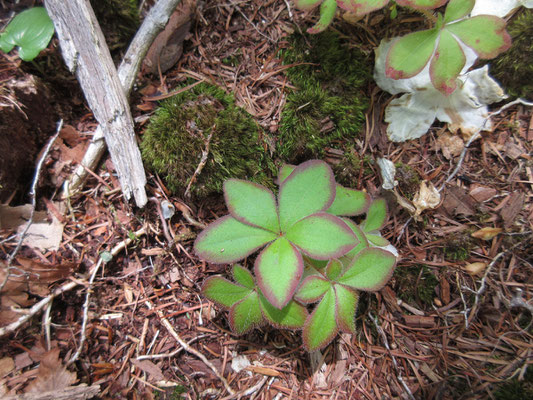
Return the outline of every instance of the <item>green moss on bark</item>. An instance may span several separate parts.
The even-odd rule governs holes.
[[[175,194],[183,195],[200,162],[209,142],[209,150],[205,166],[191,186],[191,194],[200,197],[221,192],[224,180],[231,178],[239,178],[253,181],[270,187],[274,186],[272,177],[276,175],[276,169],[268,150],[264,134],[246,111],[236,106],[233,96],[227,94],[220,88],[203,83],[190,90],[179,94],[164,101],[151,119],[140,146],[145,166],[161,176],[170,190]]]
[[[348,47],[336,32],[329,31],[316,35],[307,35],[293,34],[288,38],[289,47],[281,52],[284,64],[301,64],[290,68],[286,72],[290,82],[298,89],[288,95],[281,117],[277,147],[278,154],[282,160],[292,163],[298,163],[310,158],[323,158],[327,147],[340,148],[343,141],[357,137],[364,123],[368,101],[362,90],[370,77],[370,64],[366,56],[356,49]]]

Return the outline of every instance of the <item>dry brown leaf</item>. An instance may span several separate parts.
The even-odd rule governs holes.
[[[40,261],[20,256],[15,259],[20,264],[19,268],[24,271],[30,276],[22,278],[25,281],[37,281],[43,283],[52,283],[67,277],[74,271],[75,264],[71,263],[55,264],[46,264]]]
[[[480,262],[475,262],[467,265],[463,267],[464,270],[471,275],[480,275],[485,269],[487,265],[486,263]]]
[[[431,182],[422,181],[418,192],[413,199],[413,203],[416,208],[414,216],[415,218],[419,217],[424,210],[428,209],[432,209],[437,208],[441,201],[441,197],[439,192]]]
[[[25,392],[28,393],[37,393],[55,391],[60,391],[72,385],[76,380],[76,372],[70,372],[63,366],[61,361],[59,358],[59,348],[55,348],[42,355],[41,361],[38,370],[37,378],[27,386]]]
[[[484,227],[471,234],[472,237],[484,240],[490,240],[492,239],[503,231],[503,229],[501,228],[488,227]]]
[[[131,362],[138,368],[150,376],[150,380],[154,381],[158,381],[165,380],[165,378],[160,368],[152,362],[148,360],[138,360],[132,359]]]
[[[474,184],[470,189],[469,193],[472,198],[478,202],[482,203],[489,200],[498,194],[497,190],[492,188]]]
[[[15,365],[14,360],[10,357],[5,357],[0,359],[0,378],[2,378],[8,374],[15,369]]]
[[[31,204],[22,205],[13,207],[6,205],[0,205],[0,228],[5,229],[13,229],[21,227],[25,227],[30,217],[32,208]],[[47,217],[47,213],[43,211],[35,211],[33,219],[34,223],[39,222],[46,221]]]
[[[464,143],[463,139],[456,135],[454,135],[449,132],[445,132],[438,136],[436,144],[437,144],[437,148],[441,150],[445,158],[451,159],[460,155],[464,148]]]
[[[51,222],[33,223],[28,230],[23,243],[28,246],[33,248],[37,248],[43,251],[57,251],[62,240],[63,228],[64,226],[57,218],[53,217]],[[18,228],[19,233],[22,231],[23,227]]]
[[[441,207],[445,210],[448,215],[452,216],[459,215],[470,216],[475,214],[475,209],[472,197],[470,197],[464,188],[457,186],[450,186],[446,188],[444,194],[444,199]]]
[[[133,294],[132,287],[126,283],[124,283],[124,293],[126,300],[128,303],[132,303],[133,301]]]
[[[500,214],[504,222],[504,227],[507,228],[511,226],[514,222],[519,213],[521,212],[524,206],[525,198],[525,194],[521,192],[513,192],[510,196],[508,201],[505,207],[500,210]]]

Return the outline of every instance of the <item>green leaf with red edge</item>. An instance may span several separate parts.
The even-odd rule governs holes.
[[[261,325],[264,321],[259,302],[259,297],[256,291],[251,291],[248,296],[230,308],[229,320],[232,331],[237,334],[244,334],[252,329]]]
[[[331,23],[335,15],[337,8],[337,0],[323,0],[323,1],[320,7],[320,15],[319,19],[315,25],[307,30],[308,33],[313,34],[319,33],[325,30]]]
[[[280,237],[262,251],[257,258],[254,266],[257,283],[262,293],[272,305],[280,309],[287,305],[299,285],[303,270],[303,260],[301,255],[297,249],[284,237]]]
[[[278,178],[278,185],[279,185],[287,179],[289,175],[293,172],[296,167],[295,165],[285,164],[283,164],[279,171]]]
[[[323,212],[319,212],[302,219],[293,225],[286,233],[286,238],[311,257],[318,260],[323,260],[340,257],[345,254],[357,245],[357,239],[350,228],[338,217]]]
[[[265,319],[272,325],[280,328],[293,329],[298,329],[303,327],[308,315],[307,309],[300,304],[292,300],[281,310],[271,305],[263,295],[259,294],[259,299],[262,312]]]
[[[426,66],[434,51],[436,41],[440,32],[436,29],[432,29],[412,33],[396,39],[387,53],[386,62],[386,76],[395,79],[401,79],[413,77],[419,73]]]
[[[434,9],[442,6],[449,0],[396,0],[397,4],[403,7],[409,7],[415,9],[427,9],[425,10]]]
[[[444,22],[447,23],[466,17],[472,10],[475,4],[476,0],[450,0],[446,7],[444,18]]]
[[[349,261],[363,249],[370,247],[370,245],[365,234],[360,227],[348,218],[342,218],[345,223],[349,226],[352,231],[356,236],[359,242],[356,247],[348,252],[345,256],[342,257],[343,261],[347,258],[349,258]]]
[[[375,291],[379,290],[385,285],[392,275],[396,261],[396,257],[390,252],[375,247],[373,248],[363,249],[352,261],[344,273],[337,281],[337,282],[358,290],[369,291]]]
[[[343,270],[343,265],[339,260],[335,259],[331,260],[330,260],[327,266],[325,271],[326,275],[329,280],[334,281],[340,276]]]
[[[388,4],[390,0],[338,0],[337,2],[340,8],[350,12],[354,13],[359,16],[362,16],[382,8]]]
[[[303,10],[309,10],[319,5],[322,1],[323,0],[294,0],[295,5],[298,9]]]
[[[354,216],[362,214],[366,212],[370,203],[370,198],[368,194],[362,191],[346,188],[340,185],[336,185],[336,195],[332,205],[328,208],[327,212],[338,216]]]
[[[205,281],[202,287],[202,292],[205,297],[217,304],[223,307],[228,308],[241,301],[251,293],[251,289],[243,286],[237,285],[220,276],[212,276]]]
[[[384,226],[387,219],[387,208],[386,201],[382,198],[373,201],[368,209],[366,218],[362,225],[362,230],[365,232],[370,232],[375,231],[380,229]]]
[[[295,295],[295,299],[303,303],[308,304],[313,303],[319,300],[326,292],[331,287],[331,283],[324,279],[319,276],[311,275],[304,279]]]
[[[261,185],[255,183],[237,179],[230,179],[224,182],[224,194],[226,203],[231,215],[236,219],[246,224],[257,226],[273,232],[279,232],[279,222],[275,197],[273,193],[267,188]]]
[[[490,15],[479,15],[454,23],[448,24],[444,28],[459,38],[464,44],[473,49],[480,58],[490,59],[507,50],[511,45],[511,38],[505,29],[506,22],[501,18]]]
[[[303,255],[304,261],[304,265],[308,266],[309,265],[313,267],[313,268],[317,270],[321,270],[327,266],[328,262],[328,260],[319,260],[313,259],[305,255]]]
[[[278,199],[279,203],[279,211],[281,228],[284,232],[300,219],[317,212],[329,208],[333,201],[335,196],[335,182],[332,170],[326,163],[318,160],[312,160],[303,163],[296,167],[294,171],[281,183]]]
[[[460,45],[450,32],[449,33],[446,29],[442,30],[436,50],[430,64],[430,76],[433,86],[443,94],[447,96],[454,92],[457,87],[457,79],[466,62],[466,57]]]
[[[255,289],[255,282],[253,277],[249,270],[245,268],[238,264],[234,264],[232,271],[232,274],[235,281],[241,285],[250,289]]]
[[[316,307],[312,313],[307,319],[304,325],[303,332],[303,340],[305,348],[309,351],[317,350],[323,348],[334,339],[338,332],[335,315],[336,302],[334,289],[330,288]]]
[[[383,247],[387,246],[391,243],[388,240],[379,235],[375,234],[366,234],[366,237],[369,242],[374,246]]]
[[[197,255],[204,260],[214,263],[222,264],[235,262],[241,260],[277,237],[275,233],[259,228],[247,225],[230,216],[225,216],[212,223],[199,234],[194,244],[194,248]]]
[[[349,333],[355,333],[355,316],[358,299],[358,294],[354,291],[338,284],[334,286],[336,298],[336,303],[335,316],[337,325],[341,331]]]

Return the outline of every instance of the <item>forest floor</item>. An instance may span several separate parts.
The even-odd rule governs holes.
[[[54,145],[43,167],[42,188],[37,190],[37,205],[61,225],[58,250],[44,251],[28,242],[19,249],[14,262],[21,270],[45,277],[40,281],[26,280],[7,286],[1,294],[0,327],[20,319],[24,310],[64,288],[44,310],[0,339],[0,395],[57,391],[84,384],[97,390],[99,398],[216,399],[506,399],[533,398],[533,306],[533,163],[533,121],[531,109],[516,103],[493,117],[493,131],[485,132],[460,155],[468,138],[456,137],[453,149],[444,140],[446,126],[436,126],[418,140],[394,144],[387,139],[383,111],[391,97],[369,82],[366,92],[371,101],[364,128],[354,139],[359,157],[369,156],[354,187],[389,199],[390,219],[382,234],[400,251],[399,261],[391,281],[381,292],[362,295],[356,319],[357,335],[341,334],[320,353],[308,354],[302,346],[300,333],[265,327],[239,337],[230,332],[225,312],[200,295],[201,283],[210,275],[227,272],[229,267],[208,265],[195,256],[192,246],[201,226],[226,213],[222,197],[194,203],[168,194],[158,177],[149,175],[148,196],[155,199],[140,211],[124,200],[108,156],[99,170],[92,171],[83,192],[71,198],[65,211],[55,205],[66,167],[78,160],[97,124],[78,93],[72,93],[73,112],[65,117],[66,131]],[[288,1],[207,2],[199,11],[179,64],[160,77],[140,75],[139,90],[133,94],[132,108],[140,135],[157,104],[150,96],[164,95],[190,78],[212,82],[234,94],[238,105],[244,107],[262,127],[275,135],[288,84],[278,52],[291,32],[311,26],[314,15],[296,11]],[[383,192],[379,168],[374,160],[382,156],[398,164],[399,195],[409,198],[424,180],[440,189],[440,204],[416,219],[389,194]],[[374,15],[358,23],[347,41],[371,57],[379,38],[402,31],[403,17],[390,21]],[[18,240],[10,229],[1,230],[0,252],[5,261],[15,252]],[[170,221],[162,217],[160,203],[167,198],[178,210]],[[3,70],[20,68],[20,61],[3,57]],[[239,53],[239,64],[220,62]],[[59,57],[57,48],[49,49],[47,57]],[[99,264],[92,281],[86,273]],[[177,343],[177,337],[187,343],[186,348]],[[493,107],[497,111],[505,102]]]

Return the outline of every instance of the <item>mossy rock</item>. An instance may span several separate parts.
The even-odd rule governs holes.
[[[531,78],[533,75],[533,43],[531,39],[533,36],[533,9],[522,8],[516,16],[511,20],[507,26],[507,30],[512,38],[512,44],[510,49],[491,62],[491,75],[501,83],[505,91],[510,95],[514,97],[524,97],[530,100],[533,99],[533,81]]]
[[[288,37],[289,47],[281,51],[284,65],[301,64],[287,69],[286,74],[290,81],[298,89],[287,95],[286,104],[281,115],[277,145],[278,156],[284,161],[291,163],[299,163],[307,159],[324,158],[327,147],[342,148],[343,141],[357,137],[365,121],[365,112],[368,106],[368,100],[362,91],[371,76],[371,64],[367,57],[357,49],[349,48],[337,32],[327,31],[316,35],[294,34]]]
[[[202,83],[189,90],[165,100],[156,111],[145,132],[140,146],[145,166],[160,175],[164,180],[167,186],[174,194],[183,195],[200,162],[209,142],[208,156],[204,167],[191,186],[190,193],[198,198],[221,192],[223,183],[226,179],[237,178],[249,180],[273,188],[273,178],[277,173],[274,163],[269,153],[266,138],[260,128],[245,110],[235,105],[234,97],[226,93],[218,87]]]

